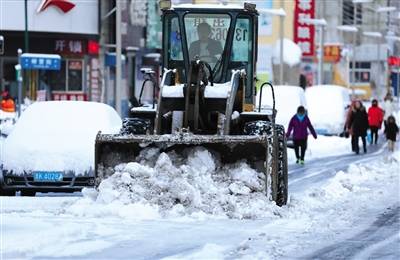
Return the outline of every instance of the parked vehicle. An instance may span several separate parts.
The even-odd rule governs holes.
[[[22,195],[33,195],[37,192],[62,191],[67,192],[78,191],[85,187],[95,186],[94,169],[94,149],[96,135],[98,131],[117,133],[122,125],[121,119],[115,110],[106,104],[90,102],[72,101],[52,101],[48,102],[37,102],[28,107],[16,123],[13,130],[4,142],[1,152],[0,175],[0,195],[14,195],[16,191],[21,191]]]
[[[315,129],[318,134],[327,135],[339,135],[343,132],[346,119],[346,115],[351,103],[349,92],[346,88],[335,85],[318,85],[307,88],[305,93],[308,107],[308,114],[312,121]]]

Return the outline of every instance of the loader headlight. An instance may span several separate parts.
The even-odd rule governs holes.
[[[172,5],[170,0],[160,0],[159,3],[159,7],[161,10],[165,10],[170,9]]]

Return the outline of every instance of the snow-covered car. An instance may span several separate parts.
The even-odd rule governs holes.
[[[279,85],[275,86],[274,85],[275,103],[277,112],[276,119],[276,123],[283,125],[287,129],[291,118],[296,112],[298,107],[301,106],[307,107],[306,99],[304,91],[301,87],[297,86]],[[261,110],[272,110],[272,95],[271,90],[266,87],[262,90]],[[259,105],[260,91],[258,91],[256,99],[257,109]],[[287,147],[293,147],[292,140],[288,138],[287,143]]]
[[[317,133],[324,135],[339,135],[343,132],[346,119],[346,115],[351,103],[350,95],[347,89],[341,86],[333,85],[318,85],[307,88],[305,93],[308,107],[308,115]]]
[[[16,191],[21,191],[21,195],[33,195],[37,192],[62,191],[78,191],[87,186],[94,186],[95,182],[94,175],[94,155],[95,137],[99,130],[105,133],[118,133],[122,125],[121,118],[113,108],[105,104],[101,103],[78,101],[50,101],[48,102],[37,102],[28,107],[17,122],[13,130],[4,142],[1,148],[0,165],[1,169],[0,182],[0,194],[5,195],[14,195]]]

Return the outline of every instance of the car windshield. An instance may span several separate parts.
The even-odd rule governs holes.
[[[229,28],[231,19],[228,14],[187,14],[184,19],[187,41],[187,45],[189,49],[189,57],[191,61],[197,57],[210,64],[211,68],[213,68],[218,64],[221,59]]]

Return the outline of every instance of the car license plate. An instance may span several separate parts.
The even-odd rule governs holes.
[[[34,181],[41,182],[53,182],[62,181],[63,177],[63,176],[62,172],[61,172],[41,171],[39,172],[35,172],[33,173]]]

